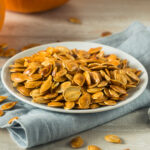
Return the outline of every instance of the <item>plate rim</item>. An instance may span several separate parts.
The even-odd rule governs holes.
[[[136,59],[136,58],[129,54],[117,48],[112,47],[107,45],[102,44],[93,42],[71,41],[66,41],[68,42],[59,42],[43,44],[39,46],[34,47],[27,50],[19,53],[7,60],[3,66],[1,72],[1,79],[4,86],[10,94],[17,98],[19,100],[23,102],[33,106],[39,108],[50,111],[64,113],[72,113],[76,114],[87,113],[94,113],[107,111],[111,110],[116,109],[129,103],[133,101],[143,93],[146,88],[146,87],[148,83],[148,74],[143,64]],[[121,51],[121,53],[123,53],[128,56],[130,56],[130,57],[138,62],[144,71],[146,78],[142,88],[140,90],[134,97],[128,100],[123,101],[120,103],[116,105],[112,106],[102,107],[94,109],[76,110],[67,110],[60,108],[49,107],[45,105],[34,103],[26,99],[26,101],[25,98],[26,98],[24,95],[24,98],[20,97],[14,92],[12,91],[6,83],[4,79],[5,71],[6,69],[13,60],[15,58],[20,55],[23,55],[23,53],[27,53],[29,51],[33,51],[36,47],[36,49],[42,47],[47,47],[51,45],[60,45],[61,47],[61,43],[63,44],[74,43],[82,43],[93,44],[98,45],[103,47],[103,46],[108,48],[118,50],[116,51]]]

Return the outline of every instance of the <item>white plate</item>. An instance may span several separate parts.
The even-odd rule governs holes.
[[[8,60],[5,64],[2,69],[1,75],[2,81],[6,89],[14,96],[19,99],[19,100],[34,106],[40,108],[52,111],[67,113],[93,113],[111,110],[122,106],[125,105],[134,100],[139,96],[142,94],[145,89],[148,82],[148,75],[143,65],[136,59],[130,55],[120,50],[108,46],[95,43],[87,42],[63,42],[59,43],[56,43],[43,45],[36,47],[30,49],[17,54]],[[142,73],[141,78],[140,76],[141,81],[138,87],[134,88],[133,89],[129,91],[129,95],[126,100],[122,101],[118,103],[114,106],[106,106],[99,108],[95,109],[79,110],[66,110],[61,108],[57,108],[49,107],[45,105],[41,104],[38,104],[31,102],[31,98],[23,96],[24,95],[19,94],[15,88],[13,88],[12,83],[10,79],[9,65],[13,64],[14,60],[15,60],[22,57],[29,56],[35,53],[40,50],[45,50],[45,49],[50,46],[54,47],[57,46],[65,46],[69,48],[70,49],[76,48],[79,49],[87,50],[91,48],[96,47],[102,46],[105,53],[106,54],[110,54],[114,53],[115,54],[119,57],[123,59],[128,59],[129,63],[130,66],[133,67],[137,68],[142,71]]]

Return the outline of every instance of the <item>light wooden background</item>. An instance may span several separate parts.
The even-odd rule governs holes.
[[[70,0],[70,2],[63,6],[54,10],[42,13],[34,14],[23,14],[8,12],[6,13],[6,17],[5,24],[3,29],[0,33],[0,43],[4,42],[8,43],[10,48],[14,48],[19,49],[27,44],[34,43],[40,43],[40,44],[53,42],[60,41],[71,41],[78,40],[76,41],[92,40],[100,37],[100,34],[105,31],[118,32],[123,30],[134,21],[139,21],[146,25],[150,25],[150,0]],[[130,150],[150,150],[150,126],[148,122],[147,109],[142,109],[144,110],[137,111],[126,116],[96,128],[80,134],[84,138],[86,142],[85,146],[79,150],[85,150],[88,143],[89,144],[95,144],[99,146],[104,150],[123,150],[126,148],[130,148]],[[0,150],[20,150],[14,142],[10,138],[7,131],[4,129],[0,129]],[[31,149],[32,150],[36,149],[37,150],[72,150],[67,144],[71,137],[57,142],[51,143]],[[120,136],[124,139],[124,143],[118,145],[107,143],[103,140],[104,135],[111,133],[116,134]],[[83,21],[81,25],[69,23],[67,19],[71,17],[76,17]],[[7,60],[0,58],[0,67]]]

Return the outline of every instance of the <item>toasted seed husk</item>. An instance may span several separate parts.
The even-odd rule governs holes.
[[[71,82],[69,81],[65,81],[67,82],[63,82],[60,86],[62,92],[64,92],[67,88],[71,86]]]
[[[130,71],[126,71],[126,74],[131,78],[134,80],[139,81],[139,80],[138,76],[134,73]]]
[[[41,104],[45,104],[50,102],[52,100],[48,99],[44,99],[44,97],[42,96],[38,97],[33,98],[32,102]]]
[[[64,99],[63,95],[60,95],[58,96],[54,99],[51,101],[56,101],[56,102],[64,100]]]
[[[26,86],[18,86],[17,89],[22,95],[26,96],[30,96],[30,92],[33,90],[26,88],[24,87]]]
[[[91,85],[91,80],[90,73],[87,71],[86,71],[82,74],[86,77],[85,78],[87,85]]]
[[[0,96],[0,103],[4,101],[4,100],[8,98],[8,96]]]
[[[24,70],[23,74],[29,75],[29,76],[35,73],[36,71],[39,67],[39,63],[33,62],[31,63],[30,63],[29,67],[28,67]]]
[[[119,96],[119,94],[112,89],[109,89],[109,93],[111,96],[112,97],[118,98]]]
[[[83,74],[79,73],[78,73],[74,75],[73,80],[78,86],[83,86],[83,85],[85,81],[85,76]]]
[[[81,92],[81,87],[77,86],[71,86],[69,87],[65,90],[63,96],[64,94],[64,99],[67,101],[74,101],[78,100],[79,96],[80,98]]]
[[[64,105],[64,103],[62,102],[57,102],[53,101],[47,104],[49,105],[47,106],[52,107],[63,107]]]
[[[104,87],[108,85],[108,82],[106,81],[102,81],[96,86],[99,87]]]
[[[31,88],[29,89],[36,88],[37,88],[41,86],[43,82],[44,81],[27,81],[25,84],[25,88]]]
[[[98,92],[92,95],[92,99],[103,99],[104,94],[102,93],[104,92]]]
[[[73,79],[72,75],[68,74],[66,74],[66,78],[70,80],[71,82]]]
[[[91,48],[88,52],[90,54],[92,54],[99,53],[102,48],[103,47],[99,47],[95,48]]]
[[[103,102],[107,105],[116,105],[118,103],[116,101],[112,100],[107,100]]]
[[[126,94],[127,92],[124,88],[114,85],[110,85],[111,88],[115,91],[121,94]]]
[[[99,92],[103,90],[103,88],[91,88],[87,89],[87,92],[90,93],[95,93]]]
[[[57,97],[58,95],[58,93],[54,92],[56,93],[51,93],[43,96],[44,99],[53,99]]]
[[[11,80],[15,82],[20,83],[26,81],[26,75],[25,75],[21,73],[12,73],[11,76]]]
[[[30,97],[31,95],[34,99],[34,97],[38,97],[43,95],[43,93],[40,93],[40,88],[36,89],[33,89],[30,93]]]
[[[103,150],[101,148],[95,145],[89,145],[88,148],[88,150]]]
[[[13,108],[18,102],[17,101],[15,102],[11,102],[3,104],[1,107],[2,110],[8,110]]]
[[[93,109],[99,108],[101,106],[99,104],[95,103],[91,104],[90,103],[90,108]]]
[[[34,81],[38,80],[42,78],[42,75],[40,74],[32,74],[32,75],[27,77],[27,80],[30,81]]]
[[[45,92],[49,89],[50,89],[50,88],[52,84],[52,76],[51,75],[46,79],[48,80],[44,81],[40,88],[40,93],[44,93]]]
[[[71,147],[74,148],[78,148],[82,147],[84,143],[83,139],[79,136],[74,138],[70,141],[70,143]]]
[[[65,65],[68,71],[73,72],[71,71],[76,71],[78,68],[78,64],[74,61],[67,61],[66,60]]]
[[[83,109],[88,109],[91,102],[91,98],[90,94],[86,93],[84,94],[79,98],[79,102],[78,103],[80,108]]]
[[[103,138],[108,142],[120,144],[118,143],[122,143],[121,139],[117,136],[115,135],[107,135]]]
[[[107,97],[111,97],[110,93],[108,88],[104,88],[104,93]]]
[[[12,73],[19,72],[24,72],[25,69],[21,68],[14,68],[9,70],[11,71],[9,72],[14,72]]]
[[[70,110],[68,109],[73,109],[75,105],[75,102],[68,101],[66,102],[65,103],[64,109]]]

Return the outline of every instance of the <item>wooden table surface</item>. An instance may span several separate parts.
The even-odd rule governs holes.
[[[76,41],[92,40],[100,37],[100,34],[105,31],[110,31],[114,33],[124,30],[130,24],[135,21],[139,21],[148,26],[150,26],[150,0],[71,0],[67,4],[61,7],[54,10],[42,13],[32,14],[24,14],[8,12],[6,13],[6,17],[5,24],[3,29],[0,33],[0,43],[8,43],[10,48],[14,48],[19,49],[25,45],[32,43],[40,43],[40,44],[53,42],[60,41],[71,41],[78,40]],[[85,150],[88,144],[95,144],[99,146],[104,150],[123,150],[130,147],[130,150],[150,150],[150,126],[148,122],[147,109],[143,109],[127,115],[123,117],[83,133],[79,134],[84,138],[86,143],[84,147],[79,150]],[[0,150],[21,150],[10,138],[7,131],[4,129],[0,129]],[[63,140],[36,147],[31,149],[32,150],[36,149],[37,150],[72,150],[66,143],[72,138],[70,137]],[[124,142],[118,145],[104,142],[103,136],[110,133],[116,134],[123,138]],[[76,17],[81,20],[82,24],[73,24],[67,21],[71,17]],[[0,67],[7,60],[0,58]]]

